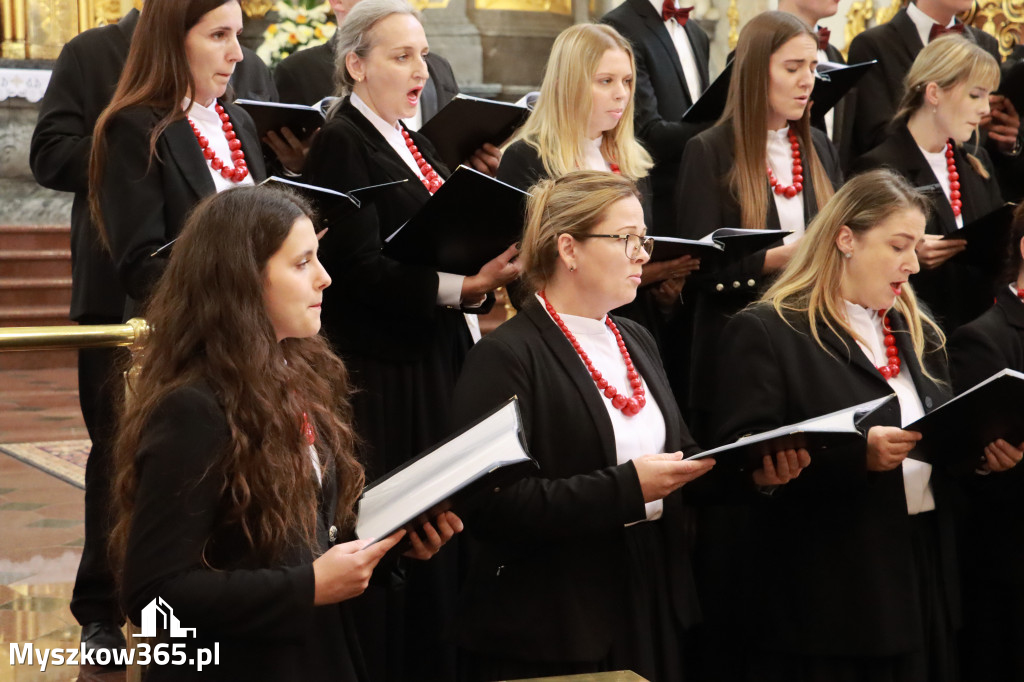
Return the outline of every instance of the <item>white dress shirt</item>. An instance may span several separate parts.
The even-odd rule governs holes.
[[[688,92],[692,103],[698,100],[702,92],[702,83],[696,57],[684,27],[673,18],[668,20],[664,24],[675,47],[681,64]],[[660,18],[661,14],[663,3],[659,0],[650,0]],[[648,68],[655,68],[656,65],[652,65]],[[690,21],[694,19],[691,13]],[[678,1],[675,5],[678,9]]]
[[[929,152],[919,146],[921,152],[928,163],[932,171],[948,202],[950,201],[950,195],[951,191],[947,161],[945,154],[945,147],[942,151],[934,153]],[[955,221],[958,228],[963,227],[964,223],[962,210],[960,215],[955,216]]]
[[[194,102],[188,114],[189,120],[193,122],[204,137],[208,140],[209,148],[213,150],[217,157],[226,163],[230,167],[234,167],[234,163],[225,133],[222,128],[223,122],[215,109],[217,103],[215,100],[208,108]],[[224,178],[219,171],[214,171],[208,160],[203,160],[212,177],[217,193],[238,186],[253,185],[254,181],[250,172],[241,182],[235,182]],[[187,97],[182,104],[182,109],[186,110],[190,101]]]
[[[939,24],[916,6],[915,2],[910,2],[906,7],[907,14],[914,24],[921,39],[922,45],[928,45],[931,30],[933,25]],[[956,20],[955,15],[945,27],[950,28],[955,24]]]
[[[882,321],[876,311],[845,301],[848,322],[858,338],[857,344],[872,364],[878,367],[889,363],[885,351]],[[907,457],[902,464],[902,469],[908,513],[912,515],[922,512],[934,510],[935,504],[930,484],[932,465]],[[901,411],[901,425],[905,426],[924,416],[924,408],[909,371],[900,371],[898,376],[888,380],[888,384],[897,397]],[[901,369],[906,367],[905,358],[904,362]]]
[[[601,393],[600,398],[607,411],[613,427],[617,464],[624,464],[642,455],[664,453],[666,443],[666,425],[660,408],[641,375],[645,393],[646,405],[636,416],[628,416],[613,406],[610,400]],[[560,317],[586,353],[594,366],[618,391],[628,397],[632,395],[625,364],[614,335],[607,326],[604,317],[600,320],[559,313]],[[656,500],[645,505],[647,521],[662,517],[663,500]],[[595,383],[592,390],[600,391]],[[545,301],[537,296],[543,307]]]
[[[584,166],[581,170],[610,171],[610,164],[604,159],[601,148],[604,137],[602,134],[593,140],[586,140],[583,147],[584,155]]]
[[[354,108],[364,116],[384,138],[392,148],[411,170],[421,179],[425,179],[402,134],[400,123],[390,124],[370,108],[354,91],[350,96],[350,100]],[[450,273],[438,272],[438,278],[437,305],[459,307],[461,300],[461,292],[464,280],[463,276]]]
[[[792,164],[793,164],[791,144],[788,137],[788,126],[775,131],[768,131],[767,146],[766,152],[768,163],[780,183],[785,186],[793,184]],[[783,195],[779,195],[770,190],[779,216],[780,229],[793,232],[784,239],[784,243],[789,244],[799,239],[805,231],[804,206],[804,193],[800,192],[795,197],[787,198]],[[804,170],[805,186],[809,167],[802,163]]]

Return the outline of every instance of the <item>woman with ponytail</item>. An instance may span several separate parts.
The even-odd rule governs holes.
[[[999,207],[1003,201],[988,153],[976,144],[964,145],[977,133],[978,127],[990,113],[989,94],[999,85],[999,64],[986,50],[960,36],[944,36],[931,42],[919,53],[905,79],[905,93],[887,140],[854,163],[855,172],[886,166],[929,195],[933,208],[919,252],[922,269],[913,279],[914,288],[948,334],[983,313],[992,303],[997,272],[988,271],[957,256],[968,247],[964,240],[948,239],[956,230]],[[993,253],[992,264],[1000,259]]]

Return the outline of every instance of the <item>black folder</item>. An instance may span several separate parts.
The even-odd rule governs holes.
[[[529,114],[529,108],[517,104],[495,101],[458,94],[422,126],[419,132],[429,139],[447,168],[454,168],[467,161],[485,142],[498,146],[510,137],[525,121]]]
[[[815,74],[815,84],[811,95],[812,105],[812,119],[822,117],[836,105],[856,84],[866,72],[877,64],[877,59],[866,62],[849,65],[830,63],[826,65],[820,65]]]
[[[1015,447],[1024,441],[1024,373],[1006,369],[983,381],[904,428],[908,430],[920,432],[923,436],[909,457],[934,464],[943,464],[959,470],[971,470],[980,462],[985,446],[1001,437]]]
[[[279,185],[297,192],[308,199],[316,210],[320,222],[319,229],[340,225],[345,218],[353,214],[365,205],[388,195],[395,186],[405,183],[406,179],[350,190],[346,193],[277,176],[270,176],[261,185]]]
[[[985,268],[999,268],[1008,254],[1009,237],[1013,222],[1013,213],[1016,205],[1009,202],[951,233],[944,235],[943,239],[965,239],[968,243],[968,247],[954,258],[967,261]]]
[[[651,262],[657,262],[671,260],[687,255],[702,259],[701,270],[706,272],[770,246],[792,233],[781,230],[754,230],[735,228],[721,228],[698,240],[656,236]]]
[[[728,95],[733,63],[731,59],[723,70],[702,94],[698,100],[689,107],[682,117],[682,121],[688,123],[708,123],[717,121],[721,116],[724,110]]]
[[[500,254],[519,239],[522,231],[527,193],[462,165],[421,208],[414,216],[385,240],[384,254],[406,264],[429,266],[439,271],[469,276],[476,274],[483,265]]]
[[[827,465],[827,453],[858,444],[863,444],[865,449],[867,431],[874,426],[899,426],[901,413],[895,393],[885,397],[759,434],[743,437],[733,443],[699,453],[686,459],[717,458],[716,468],[723,466],[731,470],[753,471],[761,467],[764,455],[773,456],[781,450],[805,448],[817,459],[817,466]],[[864,458],[867,449],[857,451],[856,456]]]
[[[298,138],[303,141],[324,124],[324,117],[319,102],[313,106],[242,99],[238,99],[233,102],[247,111],[254,121],[260,140],[264,137],[268,131],[278,131],[285,126]]]
[[[473,503],[478,496],[494,492],[536,471],[539,465],[528,453],[517,397],[513,398],[464,429],[366,487],[359,502],[356,536],[362,539],[382,539],[399,529],[415,530],[445,511],[459,509]]]

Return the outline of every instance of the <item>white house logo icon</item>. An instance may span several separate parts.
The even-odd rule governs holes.
[[[155,597],[142,611],[141,633],[132,635],[136,637],[156,637],[158,630],[158,618],[163,629],[168,631],[170,637],[196,637],[196,628],[182,628],[177,617],[173,613],[173,609],[161,597]]]

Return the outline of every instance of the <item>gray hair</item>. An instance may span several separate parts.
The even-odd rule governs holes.
[[[406,14],[420,20],[420,14],[405,0],[360,0],[348,14],[341,26],[337,29],[336,42],[335,72],[334,76],[336,92],[341,98],[353,92],[354,80],[346,67],[346,58],[349,53],[355,53],[360,59],[365,59],[373,47],[372,30],[379,22],[394,14]]]

